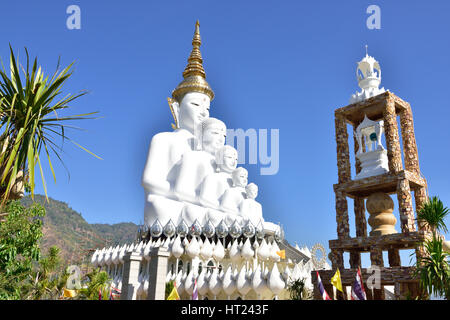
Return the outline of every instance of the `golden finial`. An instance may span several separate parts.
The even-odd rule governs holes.
[[[199,27],[199,21],[197,20],[195,28],[195,31],[192,43],[193,48],[190,55],[188,59],[188,64],[185,69],[183,73],[183,77],[186,78],[192,75],[199,75],[205,78],[205,72],[202,63],[203,62],[200,50],[201,42]]]
[[[206,76],[205,71],[203,67],[203,61],[200,50],[201,42],[200,31],[199,29],[200,25],[198,19],[196,22],[194,35],[193,37],[192,44],[193,48],[188,59],[188,63],[183,73],[184,80],[180,83],[172,93],[172,96],[176,101],[181,102],[182,97],[188,92],[199,92],[207,94],[211,100],[214,98],[214,93],[210,87],[206,80]]]

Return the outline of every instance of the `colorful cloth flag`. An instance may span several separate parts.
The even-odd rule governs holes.
[[[338,290],[342,292],[343,292],[343,289],[341,279],[340,273],[339,269],[337,269],[335,274],[334,275],[331,279],[331,284]]]
[[[192,296],[192,300],[198,300],[198,292],[197,279],[195,279],[193,292]]]
[[[121,291],[118,289],[112,286],[111,285],[110,290],[111,290],[112,300],[118,300],[118,298],[120,298]]]
[[[322,296],[323,300],[331,300],[331,299],[325,290],[319,274],[318,271],[316,271],[318,284],[319,290]]]
[[[367,300],[367,298],[364,287],[360,270],[359,266],[358,268],[356,278],[353,284],[351,291],[351,299],[354,300]]]
[[[275,253],[279,256],[280,256],[281,259],[285,259],[285,251],[284,249],[280,251],[278,251]]]
[[[73,290],[64,288],[63,295],[63,297],[68,298],[75,297],[77,294],[76,290]]]
[[[167,300],[180,300],[180,298],[176,288],[176,284],[174,281],[174,286],[171,292],[167,298]]]

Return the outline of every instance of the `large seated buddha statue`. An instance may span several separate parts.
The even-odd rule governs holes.
[[[197,148],[197,139],[194,132],[201,122],[209,117],[210,102],[214,98],[214,94],[206,80],[205,72],[203,68],[200,50],[201,41],[198,22],[197,22],[192,43],[193,48],[188,60],[188,64],[183,73],[184,79],[176,88],[169,99],[169,103],[175,123],[173,132],[164,132],[156,134],[151,141],[142,178],[142,185],[145,191],[145,211],[144,215],[145,223],[150,226],[158,219],[163,225],[170,219],[175,223],[183,206],[181,202],[177,201],[173,191],[175,180],[182,155]]]
[[[232,146],[225,146],[226,130],[225,122],[209,117],[210,104],[214,97],[214,93],[207,82],[200,50],[201,40],[197,21],[192,42],[193,47],[188,59],[188,63],[183,73],[183,81],[176,87],[168,101],[174,120],[173,131],[158,133],[151,140],[141,182],[145,192],[144,222],[148,226],[158,225],[156,221],[162,226],[167,225],[171,220],[171,224],[192,226],[195,222],[201,225],[211,223],[216,227],[222,220],[230,226],[237,221],[242,226],[249,221],[255,226],[262,225],[266,233],[275,233],[280,227],[270,222],[265,222],[262,216],[262,206],[255,200],[259,189],[254,183],[248,184],[248,171],[241,167],[237,168],[238,153]]]

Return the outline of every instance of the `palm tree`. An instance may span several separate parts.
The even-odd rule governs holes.
[[[105,271],[101,271],[98,267],[91,272],[86,275],[86,276],[89,281],[86,283],[84,287],[79,290],[80,294],[76,299],[97,300],[107,300],[109,299],[111,284],[112,280]]]
[[[30,60],[26,47],[26,68],[20,66],[23,73],[22,79],[19,70],[19,64],[10,45],[10,60],[9,71],[3,65],[0,73],[0,196],[3,204],[8,199],[12,197],[11,192],[19,184],[26,184],[33,198],[35,185],[35,165],[39,165],[40,173],[45,193],[47,197],[46,183],[41,163],[41,152],[45,154],[54,179],[56,181],[51,154],[57,157],[65,167],[60,154],[62,148],[56,144],[55,138],[61,138],[63,142],[67,139],[86,151],[97,157],[97,156],[70,139],[66,134],[66,128],[76,128],[66,125],[66,121],[85,119],[97,112],[68,116],[60,116],[59,112],[69,108],[72,101],[88,93],[84,91],[74,95],[70,94],[61,97],[61,88],[71,76],[73,63],[60,71],[58,62],[56,72],[50,77],[44,75],[35,58],[30,70]]]
[[[449,213],[449,209],[443,205],[442,201],[438,197],[434,196],[434,197],[428,199],[423,205],[418,212],[417,222],[424,223],[429,226],[432,232],[434,233],[438,231],[447,232],[447,228],[445,224],[445,218]]]
[[[433,233],[433,238],[424,242],[423,247],[425,255],[417,257],[417,266],[414,274],[419,279],[421,287],[426,291],[428,295],[434,294],[436,296],[442,296],[449,300],[450,300],[450,272],[449,257],[450,255],[443,250],[443,240],[434,234]]]
[[[448,208],[444,206],[441,200],[436,196],[430,199],[422,206],[418,212],[417,222],[426,224],[432,233],[432,238],[425,241],[419,244],[422,254],[417,256],[415,275],[420,280],[420,285],[429,295],[433,294],[439,296],[443,296],[447,299],[450,299],[450,275],[449,254],[445,252],[444,245],[444,237],[439,234],[439,231],[443,232],[447,232],[447,228],[445,223],[445,219],[449,212]]]
[[[312,298],[312,293],[306,286],[306,279],[302,278],[299,279],[290,281],[289,285],[288,285],[287,289],[290,295],[290,299],[293,300],[311,300]]]

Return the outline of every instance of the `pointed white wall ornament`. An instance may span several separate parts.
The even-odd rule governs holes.
[[[216,261],[220,261],[224,258],[225,254],[225,249],[222,244],[220,240],[217,240],[217,242],[213,249],[212,257],[213,255],[213,257]]]
[[[186,248],[186,252],[189,256],[192,259],[199,255],[200,251],[200,247],[196,237],[193,237],[189,243]]]
[[[268,276],[267,284],[269,288],[275,295],[279,295],[284,288],[285,287],[285,283],[281,276],[281,275],[278,269],[277,263],[274,263],[273,267]]]
[[[236,282],[233,275],[232,265],[230,264],[227,269],[227,270],[224,275],[223,282],[223,289],[226,294],[228,297],[228,298],[235,292],[236,288]]]
[[[267,288],[267,283],[263,276],[260,265],[258,265],[252,277],[251,284],[254,291],[259,295],[261,295]]]
[[[239,248],[238,241],[236,240],[234,240],[229,251],[229,255],[232,262],[235,263],[239,262],[241,258],[240,250]]]
[[[236,285],[237,285],[237,289],[244,297],[251,289],[251,285],[249,280],[247,276],[247,270],[245,265],[243,265],[238,275]]]
[[[197,280],[198,292],[201,296],[205,296],[208,293],[209,289],[208,282],[209,280],[206,267],[204,267],[199,275]]]
[[[209,291],[214,295],[215,299],[217,295],[218,295],[222,288],[222,284],[220,280],[219,275],[218,268],[214,268],[214,269],[209,279]]]

